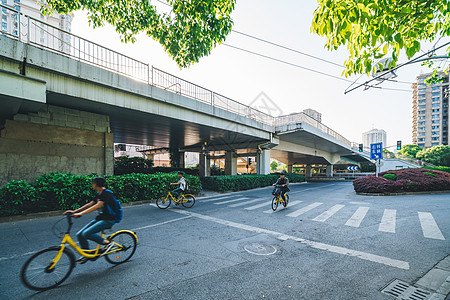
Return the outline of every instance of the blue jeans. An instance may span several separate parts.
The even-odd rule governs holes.
[[[87,240],[91,240],[96,242],[99,244],[103,244],[104,240],[100,235],[96,234],[97,232],[101,232],[102,230],[109,229],[115,224],[115,220],[93,220],[85,226],[80,230],[76,234],[82,249],[89,249],[89,245]]]
[[[182,192],[182,189],[180,188],[178,188],[174,190],[173,189],[172,193],[174,197],[174,198],[178,198]]]

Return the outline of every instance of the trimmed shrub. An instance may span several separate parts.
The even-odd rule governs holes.
[[[384,174],[382,177],[389,180],[394,181],[396,181],[397,177],[395,174],[393,174],[387,173],[389,174]]]
[[[369,176],[359,178],[353,181],[354,190],[357,192],[370,193],[394,193],[405,192],[428,191],[443,191],[450,190],[450,174],[448,173],[436,170],[414,169],[402,169],[400,170],[383,172],[378,175],[381,177]],[[382,177],[387,174],[393,174],[397,176],[397,181],[392,181]],[[433,174],[431,177],[429,173]]]
[[[438,167],[423,167],[423,169],[436,170],[442,171],[445,172],[450,173],[450,167],[440,166]]]
[[[52,174],[42,175],[32,184],[22,181],[12,181],[5,186],[0,188],[0,216],[5,216],[47,211],[56,210],[76,209],[88,202],[96,195],[92,189],[91,180],[98,175],[93,174],[89,175],[75,175],[68,173],[50,173]],[[156,174],[129,174],[117,176],[105,176],[108,186],[114,193],[119,200],[123,203],[152,199],[156,199],[166,194],[169,189],[169,183],[178,181],[178,174],[167,174],[160,173]],[[199,194],[202,188],[200,180],[197,176],[185,175],[193,194]]]
[[[244,190],[261,187],[269,186],[275,183],[279,176],[275,174],[265,175],[261,175],[251,174],[253,175],[215,176],[201,177],[202,185],[206,189],[220,192]],[[292,173],[286,175],[291,183],[307,181],[303,175]]]

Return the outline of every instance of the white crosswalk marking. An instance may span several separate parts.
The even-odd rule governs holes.
[[[338,204],[332,207],[318,216],[313,219],[315,221],[324,222],[327,220],[345,206],[346,205],[342,205]]]
[[[431,213],[427,212],[418,212],[418,214],[420,221],[424,237],[429,238],[442,240],[446,240],[445,239],[440,230]]]
[[[287,208],[290,207],[291,207],[304,201],[300,201],[299,200],[295,201],[289,202]],[[266,213],[273,213],[276,212],[271,209],[269,209],[263,212]],[[283,208],[281,204],[281,206],[281,208],[280,205],[278,206],[280,207],[276,210],[279,211],[280,209],[280,208],[283,209],[284,207]]]
[[[212,197],[204,198],[208,200],[203,200],[203,198],[199,198],[200,201],[203,202],[211,202],[221,200],[225,200],[223,199],[229,198],[236,197],[232,195],[224,195],[222,196],[218,196],[211,198]]]
[[[228,204],[229,203],[240,201],[247,199],[249,198],[243,197],[241,198],[239,198],[231,200],[221,202],[217,203],[213,203],[216,205]]]
[[[286,216],[290,217],[296,217],[313,209],[323,204],[324,203],[319,202],[315,202],[311,204],[298,210],[291,213]]]
[[[252,206],[244,208],[247,210],[252,210],[266,206],[270,206],[270,202],[267,200],[263,203]]]
[[[394,209],[385,209],[384,212],[378,231],[393,233],[395,233],[396,221],[396,210]]]
[[[355,227],[359,227],[362,221],[365,217],[369,209],[369,207],[359,207],[355,212],[351,218],[345,223],[345,225]]]
[[[235,204],[229,205],[229,207],[236,207],[245,205],[250,204],[256,202],[258,202],[264,199],[253,199],[255,200],[245,201],[244,202]]]

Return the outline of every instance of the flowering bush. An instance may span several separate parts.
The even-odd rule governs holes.
[[[435,191],[450,190],[450,173],[448,173],[436,170],[422,169],[413,169],[404,169],[392,171],[388,171],[379,173],[379,177],[369,176],[359,178],[353,181],[354,190],[359,193],[393,193],[406,192],[429,191]],[[388,174],[396,175],[396,181],[389,180],[383,177],[394,177],[392,176],[384,176]]]

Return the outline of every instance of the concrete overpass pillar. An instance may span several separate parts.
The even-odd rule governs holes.
[[[289,165],[288,163],[287,170],[288,173],[293,173],[293,165],[291,164]]]
[[[200,152],[199,157],[199,175],[203,177],[204,176],[210,176],[210,159],[207,158],[207,155],[201,154]],[[205,169],[205,165],[206,163],[206,167]]]
[[[312,166],[310,165],[306,165],[305,170],[305,176],[308,178],[312,177]]]
[[[178,164],[179,162],[179,168],[185,168],[185,152],[180,152],[179,155],[179,159]]]
[[[333,165],[327,165],[326,170],[326,176],[329,177],[333,177]]]
[[[225,155],[225,175],[237,175],[237,157],[234,157],[234,152],[232,151],[227,151]]]
[[[257,159],[256,157],[257,163],[257,174],[262,174],[267,175],[265,174],[270,174],[270,150],[266,149],[263,150],[257,154]]]

